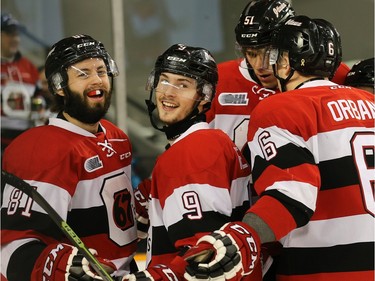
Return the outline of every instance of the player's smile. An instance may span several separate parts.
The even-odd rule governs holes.
[[[163,110],[168,111],[172,111],[177,108],[178,108],[178,105],[175,104],[167,101],[161,101],[161,102],[163,106]]]

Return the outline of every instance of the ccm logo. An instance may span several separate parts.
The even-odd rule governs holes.
[[[244,38],[252,38],[257,37],[257,33],[251,33],[249,34],[241,34],[241,37]]]
[[[78,48],[90,46],[95,45],[95,42],[88,42],[86,43],[78,44],[77,47]]]

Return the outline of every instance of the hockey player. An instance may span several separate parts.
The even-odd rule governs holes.
[[[374,58],[369,58],[360,61],[354,64],[349,73],[348,73],[344,84],[350,86],[351,86],[365,90],[374,93]]]
[[[270,68],[264,66],[264,56],[269,45],[271,32],[287,19],[294,15],[294,10],[287,0],[258,0],[254,1],[250,1],[245,7],[235,28],[236,44],[240,58],[228,61],[218,64],[219,78],[216,94],[212,104],[211,108],[207,113],[207,121],[212,128],[218,128],[226,132],[241,150],[246,142],[248,125],[253,108],[262,100],[269,96],[279,92],[277,88],[277,81]]]
[[[235,28],[236,42],[236,46],[239,51],[239,59],[228,61],[218,64],[219,79],[216,94],[212,104],[211,108],[207,113],[207,121],[211,128],[218,128],[227,133],[241,150],[246,142],[248,126],[252,110],[262,100],[279,92],[277,88],[277,80],[273,75],[272,69],[265,62],[265,56],[270,43],[270,38],[271,32],[277,28],[289,18],[296,14],[289,0],[252,0],[245,7],[240,16],[238,23]],[[333,81],[339,84],[343,84],[345,77],[349,70],[348,66],[342,63],[336,72]],[[247,158],[247,145],[244,153]]]
[[[103,262],[114,276],[121,276],[130,272],[130,265],[136,250],[137,239],[133,192],[130,179],[132,149],[128,136],[113,124],[103,118],[108,110],[111,100],[112,78],[119,74],[115,63],[105,49],[102,43],[86,35],[76,35],[61,40],[53,46],[46,59],[46,75],[51,93],[54,93],[54,106],[59,112],[57,118],[50,118],[48,125],[33,128],[24,133],[12,142],[5,151],[2,168],[25,180],[37,190],[72,228],[86,246],[96,251],[99,261]],[[87,266],[87,261],[69,241],[40,206],[19,190],[7,184],[4,191],[1,213],[2,220],[1,239],[1,249],[2,255],[1,272],[10,281],[73,280],[94,280],[95,272]]]
[[[301,15],[288,20],[273,36],[270,58],[274,73],[283,92],[265,100],[253,111],[249,127],[248,142],[251,154],[251,166],[255,188],[260,195],[259,199],[249,210],[241,223],[231,223],[224,228],[200,239],[197,246],[185,255],[193,261],[196,256],[211,248],[212,256],[201,255],[194,267],[189,267],[185,275],[187,280],[213,280],[213,276],[221,280],[234,280],[226,276],[224,272],[235,271],[241,276],[251,273],[250,269],[257,260],[257,251],[263,242],[280,241],[283,246],[278,265],[276,279],[285,281],[304,280],[340,281],[345,280],[374,280],[374,199],[373,195],[374,169],[374,129],[375,107],[372,94],[362,90],[336,84],[327,80],[338,62],[337,44],[340,40],[328,40],[319,27],[320,22]],[[237,251],[231,251],[234,244]]]
[[[249,203],[248,193],[249,167],[239,150],[226,134],[220,130],[209,129],[204,113],[209,109],[215,90],[218,77],[216,64],[212,56],[206,49],[176,44],[169,48],[157,58],[154,69],[149,79],[150,98],[147,102],[152,124],[165,133],[169,143],[165,152],[158,157],[152,173],[149,208],[150,226],[148,236],[147,269],[125,278],[125,280],[182,280],[186,264],[181,255],[201,237],[229,221],[241,219]],[[157,108],[157,117],[152,114]]]

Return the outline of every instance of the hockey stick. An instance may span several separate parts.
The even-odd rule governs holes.
[[[22,191],[30,197],[45,210],[52,220],[72,243],[88,261],[95,271],[98,274],[106,281],[114,281],[112,277],[107,272],[94,256],[88,249],[81,240],[71,228],[42,196],[29,184],[23,180],[12,174],[2,170],[1,175],[3,181]]]

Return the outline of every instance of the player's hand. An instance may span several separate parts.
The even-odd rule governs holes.
[[[183,257],[189,264],[186,268],[184,276],[185,280],[240,280],[243,276],[251,274],[260,258],[260,241],[256,232],[246,224],[241,222],[232,222],[226,224],[219,230],[215,231],[208,235],[206,235],[199,239],[196,245],[187,251]]]
[[[143,239],[147,238],[147,233],[149,226],[148,205],[149,207],[149,197],[151,186],[151,181],[148,177],[140,183],[134,191],[135,200],[135,204],[137,224],[137,234],[139,239]]]
[[[31,281],[42,280],[46,280],[50,281],[55,280],[84,281],[92,281],[103,280],[91,267],[87,259],[83,257],[83,255],[79,253],[78,248],[62,243],[49,246],[42,253],[35,264],[31,279]],[[103,259],[99,257],[96,257],[97,259],[109,274],[113,273],[116,269],[115,265],[108,260]],[[96,255],[96,250],[90,249],[92,254]]]

